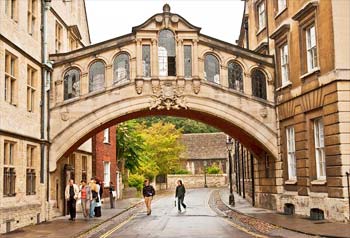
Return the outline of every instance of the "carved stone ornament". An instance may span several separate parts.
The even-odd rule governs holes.
[[[160,110],[167,109],[165,110],[175,109],[177,110],[182,108],[186,109],[188,108],[184,99],[183,92],[179,90],[179,88],[171,82],[166,82],[160,85],[160,89],[156,94],[152,96],[153,99],[151,100],[149,109],[151,110],[156,108],[156,109]]]
[[[64,111],[63,109],[60,113],[60,116],[62,121],[66,121],[69,120],[69,112],[66,108]]]
[[[143,86],[144,82],[143,79],[137,79],[139,78],[135,79],[135,87],[137,94],[141,94],[143,90]]]
[[[265,107],[261,109],[260,110],[260,115],[262,118],[266,118],[268,113],[267,110],[267,108]]]

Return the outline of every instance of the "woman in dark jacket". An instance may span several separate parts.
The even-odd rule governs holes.
[[[177,198],[178,206],[178,211],[180,214],[181,210],[181,204],[186,211],[186,205],[184,203],[185,192],[186,192],[184,185],[183,185],[181,180],[178,180],[177,183],[175,198]]]

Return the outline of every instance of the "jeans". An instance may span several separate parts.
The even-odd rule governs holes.
[[[94,198],[91,202],[90,211],[90,216],[91,218],[95,216],[94,210],[96,205],[96,201]]]
[[[180,196],[179,198],[178,196],[178,210],[181,211],[181,204],[185,210],[186,209],[186,205],[184,203],[184,196]]]
[[[90,205],[91,201],[87,199],[81,199],[82,212],[83,212],[84,217],[88,217],[90,212]]]

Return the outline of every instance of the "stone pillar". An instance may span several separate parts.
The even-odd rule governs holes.
[[[177,56],[176,60],[177,76],[181,78],[184,78],[184,62],[183,45],[183,39],[177,39]]]
[[[198,58],[198,41],[199,40],[195,39],[193,41],[193,76],[194,78],[198,78],[199,77],[198,66],[199,66],[198,63],[199,63]]]
[[[113,84],[113,68],[112,66],[114,65],[107,65],[106,68],[106,72],[105,79],[106,81],[105,85],[107,89],[108,88],[112,86]]]
[[[251,74],[249,73],[244,73],[243,84],[243,89],[244,93],[248,95],[252,95],[252,85]]]
[[[154,78],[158,78],[159,76],[158,59],[158,50],[157,39],[152,39],[151,60],[151,77]]]
[[[89,84],[88,73],[83,73],[81,76],[81,89],[80,93],[81,95],[85,95],[89,93]]]
[[[142,70],[142,39],[137,39],[136,42],[136,78],[142,78],[143,73]]]
[[[64,98],[63,97],[63,91],[64,89],[63,80],[60,79],[60,80],[55,81],[55,103],[59,103],[63,102]]]

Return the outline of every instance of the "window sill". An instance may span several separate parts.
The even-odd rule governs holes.
[[[281,91],[283,89],[288,87],[292,85],[292,82],[290,81],[288,81],[285,83],[280,87],[275,90],[277,91]]]
[[[315,180],[311,181],[311,185],[326,185],[327,183],[326,179],[321,179],[323,180],[319,179],[317,180]]]
[[[256,34],[256,36],[257,36],[266,29],[266,26],[264,27],[263,28],[258,30]]]
[[[286,180],[285,183],[285,185],[293,185],[297,184],[297,180]]]
[[[103,143],[106,144],[111,145],[111,143],[109,142],[104,141]]]
[[[316,67],[311,70],[311,71],[306,73],[301,76],[300,75],[300,79],[304,79],[309,76],[319,72],[320,70],[320,68],[318,67]]]
[[[273,18],[276,19],[286,11],[287,7],[284,8],[276,13],[275,17]]]

